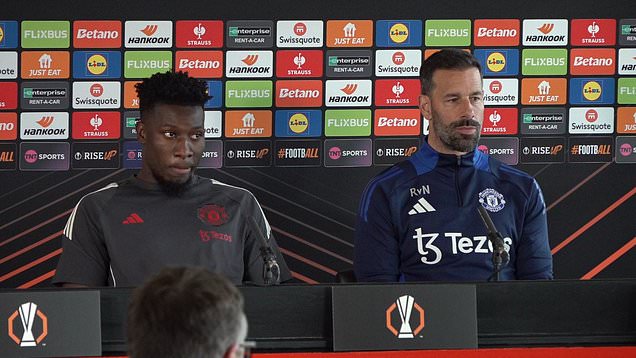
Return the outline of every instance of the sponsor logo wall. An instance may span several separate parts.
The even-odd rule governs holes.
[[[206,152],[203,166],[212,168],[259,166],[326,167],[385,166],[408,158],[420,144],[429,124],[418,111],[419,73],[423,59],[436,49],[453,46],[472,51],[483,65],[485,110],[481,150],[512,165],[523,163],[557,163],[634,162],[628,149],[636,132],[636,44],[634,19],[375,19],[220,20],[215,18],[196,20],[108,20],[40,21],[0,20],[0,145],[2,149],[2,170],[46,170],[138,168],[140,148],[134,144],[138,104],[133,85],[157,71],[182,70],[207,81],[212,98],[205,104]]]

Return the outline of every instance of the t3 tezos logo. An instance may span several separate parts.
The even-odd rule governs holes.
[[[409,295],[402,295],[393,304],[386,309],[386,328],[399,338],[413,338],[421,332],[425,325],[425,316],[424,309],[414,301],[414,297]],[[411,321],[413,310],[414,308],[419,314],[418,325],[413,329],[411,325]],[[393,317],[396,307],[399,314],[400,322],[399,332],[393,325]]]
[[[17,344],[23,347],[35,346],[41,343],[41,341],[48,335],[48,320],[46,315],[42,311],[38,309],[37,304],[28,301],[27,303],[21,304],[11,315],[8,319],[8,336]],[[21,337],[18,337],[14,329],[14,321],[19,315],[23,331]],[[33,330],[37,315],[41,321],[41,332],[37,338],[35,338]]]

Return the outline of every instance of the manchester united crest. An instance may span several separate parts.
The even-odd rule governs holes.
[[[202,207],[198,208],[198,217],[202,222],[216,226],[222,225],[229,221],[230,218],[226,211],[224,207],[219,205],[213,204],[209,204]]]

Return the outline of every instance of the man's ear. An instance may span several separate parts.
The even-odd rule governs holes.
[[[145,132],[145,128],[144,123],[140,120],[139,119],[136,123],[135,128],[136,126],[137,139],[139,143],[144,144],[145,144],[145,137],[146,133]]]
[[[430,120],[432,117],[431,104],[431,100],[429,96],[422,94],[419,97],[419,108],[421,113],[425,119]]]
[[[223,358],[234,358],[236,357],[236,353],[239,348],[239,346],[237,343],[233,343],[226,351],[223,355]]]

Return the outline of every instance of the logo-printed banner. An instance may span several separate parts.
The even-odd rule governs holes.
[[[28,290],[21,292],[8,292],[0,293],[0,313],[3,323],[0,327],[0,357],[20,357],[24,356],[39,357],[82,356],[98,356],[102,355],[100,313],[100,295],[98,290],[33,292]],[[72,314],[79,311],[83,314]]]
[[[333,306],[333,343],[335,351],[374,350],[445,349],[477,348],[476,290],[474,285],[445,285],[423,286],[403,284],[398,286],[390,285],[358,286],[340,286],[332,288]]]

